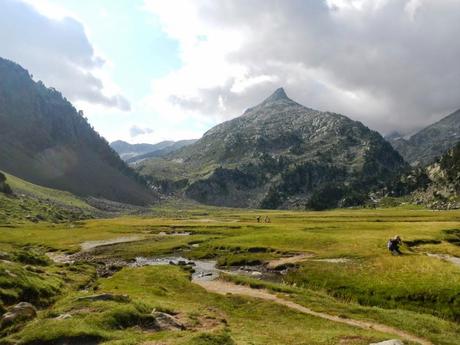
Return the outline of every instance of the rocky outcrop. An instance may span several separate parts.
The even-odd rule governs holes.
[[[184,330],[186,327],[173,316],[169,314],[163,312],[159,312],[154,310],[152,314],[156,322],[157,327],[161,330]]]
[[[10,326],[19,322],[34,319],[37,315],[37,311],[35,307],[31,304],[27,302],[21,302],[9,308],[7,312],[1,317],[0,322],[0,330]]]

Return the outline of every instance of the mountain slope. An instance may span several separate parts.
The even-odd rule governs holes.
[[[124,161],[130,164],[135,163],[142,160],[157,157],[161,157],[166,155],[183,147],[193,144],[197,140],[191,139],[192,140],[168,141],[163,141],[156,144],[148,144],[144,143],[140,144],[131,144],[127,142],[120,140],[112,142],[110,145],[119,155]]]
[[[149,144],[145,143],[139,144],[131,144],[127,142],[121,140],[117,140],[109,144],[119,155],[122,159],[126,161],[128,159],[151,152],[162,149],[171,145],[175,142],[172,141],[163,141],[159,143],[155,144]]]
[[[151,175],[154,182],[164,183],[166,176],[174,176],[175,182],[187,180],[185,192],[188,197],[207,204],[243,207],[283,208],[304,207],[320,208],[351,205],[362,202],[371,188],[378,186],[405,167],[403,159],[378,133],[342,115],[310,109],[290,100],[282,89],[278,89],[268,98],[257,106],[249,109],[241,116],[212,128],[194,144],[178,150],[165,158],[142,162],[138,168],[143,174]]]
[[[139,155],[133,157],[125,160],[128,164],[132,164],[137,163],[143,160],[158,157],[163,157],[176,151],[182,148],[190,145],[196,142],[196,139],[191,139],[189,140],[182,140],[174,142],[167,146],[160,149],[156,149],[156,150]]]
[[[52,88],[47,88],[40,82],[34,82],[27,71],[13,62],[0,58],[0,169],[36,184],[72,192],[77,195],[91,196],[135,204],[147,204],[154,200],[153,196],[147,189],[141,178],[122,161],[103,138],[91,127],[83,116],[57,91]]]
[[[389,139],[394,148],[399,151],[406,161],[415,166],[422,166],[430,163],[453,147],[460,139],[460,110],[458,110],[437,122],[423,129],[411,137],[407,140],[403,138],[393,138]]]

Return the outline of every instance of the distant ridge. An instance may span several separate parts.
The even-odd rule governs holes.
[[[169,141],[163,141],[156,144],[130,144],[124,141],[119,140],[111,143],[111,147],[118,153],[123,160],[130,164],[135,163],[141,161],[145,159],[156,157],[160,157],[164,156],[181,148],[192,144],[198,140],[195,139],[189,139],[191,140]]]
[[[423,166],[432,163],[438,157],[445,153],[460,141],[460,109],[437,122],[421,130],[407,139],[399,137],[388,139],[395,149],[398,150],[407,162],[414,166]]]

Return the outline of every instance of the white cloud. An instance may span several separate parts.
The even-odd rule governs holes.
[[[150,134],[154,132],[153,129],[149,128],[142,128],[136,125],[135,125],[130,128],[130,136],[133,138],[141,135]]]
[[[397,129],[405,131],[430,123],[460,106],[460,69],[458,65],[460,46],[453,41],[460,31],[460,2],[456,0],[425,1],[421,0],[266,0],[252,1],[242,0],[222,1],[200,0],[145,0],[145,8],[160,19],[164,32],[179,42],[183,66],[165,77],[152,82],[152,93],[146,101],[153,109],[167,117],[176,116],[179,122],[188,119],[219,121],[239,115],[247,107],[258,103],[277,87],[284,86],[292,98],[310,107],[344,113],[382,131]]]
[[[35,1],[1,0],[0,5],[0,56],[14,61],[20,64],[34,75],[35,79],[40,79],[48,86],[56,88],[72,101],[85,101],[95,104],[100,104],[106,107],[113,107],[126,111],[130,109],[130,103],[119,91],[108,75],[105,60],[98,55],[89,39],[81,22],[76,19],[63,9],[52,5],[46,1]]]

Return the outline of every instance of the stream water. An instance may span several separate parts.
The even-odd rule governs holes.
[[[152,258],[140,257],[136,257],[134,262],[133,262],[128,266],[135,267],[151,266],[160,265],[169,265],[188,266],[193,268],[192,279],[194,281],[200,280],[201,281],[208,281],[213,280],[218,278],[221,271],[216,266],[217,262],[212,260],[190,260],[183,257],[177,256],[172,257],[160,257]]]
[[[192,281],[211,281],[217,279],[221,273],[246,276],[257,279],[265,280],[273,282],[281,282],[283,274],[287,271],[278,271],[267,269],[264,265],[252,266],[241,266],[224,269],[217,268],[217,262],[214,260],[190,260],[186,258],[178,256],[171,256],[167,257],[158,257],[152,258],[140,257],[136,257],[134,262],[130,263],[129,266],[134,267],[139,267],[153,265],[176,265],[185,267],[186,266],[193,268]]]

